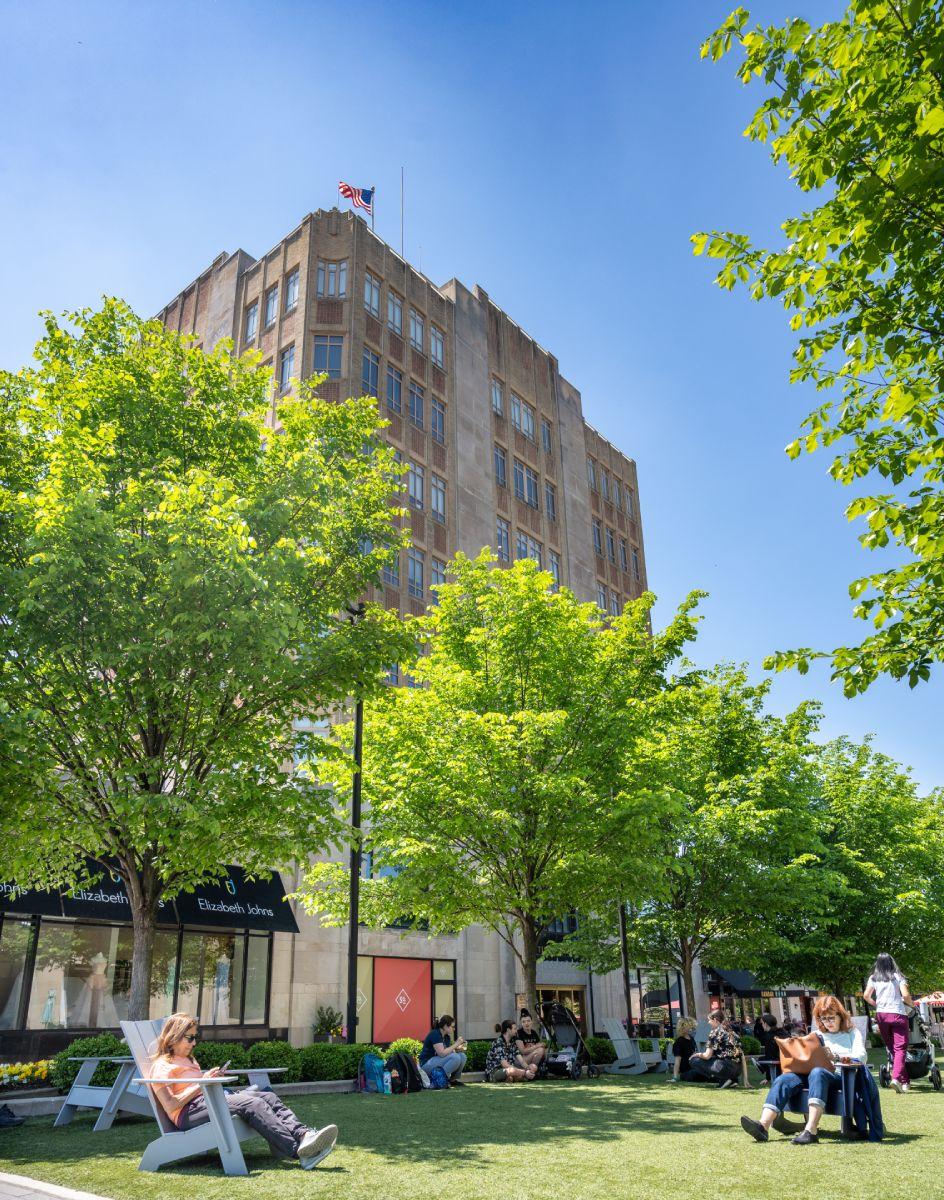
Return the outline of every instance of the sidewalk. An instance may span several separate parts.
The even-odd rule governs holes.
[[[41,1183],[23,1176],[0,1172],[0,1200],[106,1200],[101,1197],[52,1184]]]

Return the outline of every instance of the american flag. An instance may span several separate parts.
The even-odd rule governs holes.
[[[372,208],[374,188],[358,188],[344,182],[339,182],[338,189],[341,196],[352,201],[355,208],[360,208],[372,215]]]

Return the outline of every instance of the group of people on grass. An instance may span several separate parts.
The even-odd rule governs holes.
[[[831,1067],[816,1066],[807,1073],[769,1071],[770,1087],[758,1120],[743,1115],[740,1126],[755,1140],[764,1143],[793,1098],[805,1087],[809,1091],[807,1123],[792,1142],[802,1146],[816,1141],[820,1119],[841,1084],[840,1063],[867,1063],[864,1037],[836,995],[820,996],[812,1011],[816,1033],[829,1058]],[[225,1074],[223,1067],[202,1071],[192,1053],[198,1036],[197,1022],[190,1014],[176,1013],[167,1019],[154,1049],[153,1076],[167,1081],[154,1090],[171,1123],[183,1131],[210,1121],[202,1088],[192,1081]],[[276,1155],[298,1161],[304,1170],[313,1168],[333,1150],[339,1132],[334,1124],[319,1129],[306,1126],[272,1091],[249,1087],[224,1093],[228,1108],[264,1137]],[[679,1023],[673,1050],[675,1060],[670,1082],[710,1082],[721,1088],[734,1086],[745,1062],[740,1036],[723,1010],[710,1013],[711,1027],[705,1049],[699,1052],[692,1034],[697,1023],[685,1017]],[[901,1094],[910,1090],[905,1060],[909,1028],[908,1012],[912,999],[906,980],[889,954],[880,954],[864,993],[865,1002],[875,1007],[878,1030],[893,1060],[892,1082]],[[547,1051],[527,1010],[522,1010],[519,1023],[508,1019],[495,1026],[496,1036],[487,1053],[484,1076],[491,1082],[531,1081],[541,1072]],[[423,1041],[419,1062],[426,1072],[440,1067],[452,1087],[464,1087],[461,1076],[467,1061],[467,1040],[455,1037],[455,1018],[448,1014],[441,1016]],[[768,1012],[759,1019],[763,1059],[776,1064],[780,1058],[778,1039],[787,1033]]]

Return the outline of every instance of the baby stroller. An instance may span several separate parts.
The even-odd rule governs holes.
[[[928,1075],[935,1090],[940,1091],[942,1087],[942,1077],[940,1069],[935,1060],[935,1047],[928,1028],[919,1011],[916,1007],[909,1015],[909,1034],[905,1062],[906,1071],[910,1081],[922,1080]],[[887,1053],[887,1060],[879,1069],[879,1081],[882,1087],[888,1088],[891,1084],[893,1059],[891,1053]]]
[[[594,1064],[572,1013],[557,1000],[542,1005],[541,1019],[544,1030],[549,1042],[548,1053],[544,1063],[548,1075],[579,1079],[585,1065],[588,1078],[597,1078],[601,1070]]]

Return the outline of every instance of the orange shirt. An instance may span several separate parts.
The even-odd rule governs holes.
[[[195,1059],[176,1056],[170,1060],[163,1058],[156,1059],[152,1065],[151,1076],[172,1079],[190,1080],[203,1077],[203,1073]],[[155,1091],[159,1101],[172,1121],[177,1125],[184,1110],[183,1106],[172,1111],[167,1101],[167,1092],[176,1097],[182,1094],[192,1085],[186,1082],[170,1083],[163,1087],[157,1087]]]

